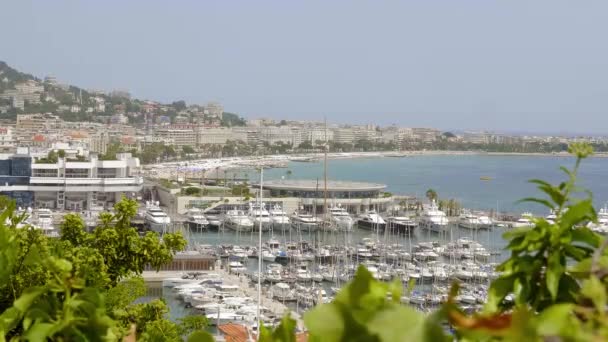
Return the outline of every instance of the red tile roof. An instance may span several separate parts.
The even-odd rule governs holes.
[[[219,325],[220,332],[224,335],[226,342],[249,342],[248,336],[249,337],[246,327],[242,325],[233,323],[226,323],[228,324]],[[296,336],[296,342],[308,342],[308,333],[297,333]],[[257,337],[254,333],[251,340],[256,341]]]

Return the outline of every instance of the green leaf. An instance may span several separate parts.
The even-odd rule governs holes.
[[[548,259],[548,264],[546,272],[546,285],[549,292],[553,301],[555,301],[557,297],[560,279],[564,272],[565,268],[561,261],[563,256],[558,252],[553,252]]]
[[[45,289],[42,287],[32,287],[25,290],[19,298],[13,303],[13,307],[19,310],[20,312],[25,313],[36,299],[42,294],[44,293]]]
[[[590,278],[583,282],[581,290],[581,294],[591,300],[599,313],[604,313],[607,301],[606,289],[600,280],[596,276],[592,275]]]
[[[397,306],[380,312],[367,324],[368,330],[375,335],[379,336],[381,341],[426,341],[425,320],[424,316],[413,309],[408,307]]]
[[[543,205],[549,208],[550,209],[552,209],[556,206],[553,204],[546,199],[542,199],[529,197],[520,200],[515,203],[519,203],[528,202],[537,203]]]
[[[578,329],[578,323],[574,318],[572,314],[574,308],[574,304],[569,303],[567,304],[559,304],[553,305],[541,312],[538,318],[537,329],[538,333],[542,336],[549,337],[558,336],[562,337],[575,336]]]
[[[342,340],[346,329],[343,317],[338,305],[335,302],[330,304],[323,304],[316,307],[304,314],[304,321],[311,335],[329,341],[338,341]]]
[[[215,340],[212,335],[205,331],[199,330],[195,331],[188,336],[187,342],[214,342]]]
[[[493,281],[488,291],[488,297],[487,302],[485,306],[485,310],[492,313],[497,312],[499,308],[499,306],[507,295],[512,292],[515,278],[511,276],[512,277],[500,277]]]
[[[590,199],[585,199],[587,200],[582,200],[568,207],[568,209],[562,216],[560,222],[560,230],[570,229],[576,225],[586,220],[595,220],[595,213]]]
[[[49,323],[35,323],[30,329],[25,332],[24,336],[26,340],[33,341],[45,341],[52,338],[54,333],[55,328],[55,324]]]
[[[579,228],[572,230],[572,242],[583,242],[595,248],[599,247],[601,238],[598,234],[594,232],[590,229],[586,227],[579,227]]]
[[[296,340],[295,334],[296,326],[296,321],[289,316],[291,315],[285,315],[278,326],[273,330],[272,336],[274,341],[289,342],[295,342]]]

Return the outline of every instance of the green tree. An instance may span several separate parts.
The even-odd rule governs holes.
[[[183,154],[194,154],[195,152],[194,148],[190,146],[186,145],[182,146],[182,148]]]
[[[155,232],[140,238],[135,229],[130,226],[130,220],[135,216],[137,203],[124,199],[114,207],[114,214],[106,213],[101,216],[102,224],[91,233],[86,232],[81,218],[75,214],[67,214],[61,225],[59,239],[47,238],[38,228],[16,228],[24,223],[26,214],[16,215],[14,201],[0,200],[3,209],[0,219],[0,335],[10,339],[80,341],[118,341],[128,332],[132,324],[136,324],[140,341],[155,341],[159,332],[177,331],[177,335],[166,333],[166,341],[181,341],[184,334],[199,328],[206,322],[179,324],[173,323],[166,319],[167,307],[163,302],[133,304],[134,300],[145,294],[145,286],[138,276],[147,264],[157,268],[171,260],[175,252],[184,248],[186,242],[180,234],[166,234],[161,241]]]
[[[428,189],[425,194],[425,195],[429,201],[435,201],[438,199],[438,195],[436,191],[433,189]]]

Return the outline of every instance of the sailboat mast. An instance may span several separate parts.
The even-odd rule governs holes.
[[[327,130],[327,121],[325,117],[324,119],[324,132],[325,138],[324,136],[325,141],[324,148],[324,221],[327,221],[327,156],[329,145],[328,147]]]
[[[261,294],[262,260],[262,215],[263,187],[263,165],[260,169],[260,185],[259,192],[260,190],[259,199],[259,218],[258,252],[258,276],[257,293],[258,297],[257,304],[257,310],[258,330],[261,326],[261,312],[260,308],[261,304]]]

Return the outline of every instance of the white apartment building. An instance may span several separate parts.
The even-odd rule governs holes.
[[[56,163],[37,163],[26,147],[10,158],[14,165],[18,159],[20,167],[3,167],[2,173],[9,173],[1,176],[4,181],[0,187],[0,192],[14,198],[25,199],[32,203],[23,203],[38,208],[46,208],[78,211],[99,208],[111,208],[124,195],[131,197],[141,190],[143,185],[143,178],[135,175],[140,166],[138,158],[133,158],[130,153],[117,154],[117,160],[99,160],[96,154],[92,153],[86,161],[73,161],[60,158]]]
[[[355,140],[355,134],[353,128],[347,128],[343,127],[341,128],[336,128],[332,129],[333,132],[334,142],[344,144],[353,144]]]
[[[185,146],[189,146],[193,147],[197,145],[197,133],[194,129],[184,128],[160,128],[156,130],[155,135],[162,139],[168,139],[165,141],[173,141],[173,145],[180,147]]]
[[[110,139],[108,132],[102,131],[94,134],[89,137],[89,151],[94,152],[101,154],[106,154]]]
[[[353,130],[354,137],[355,141],[367,140],[368,141],[375,141],[377,140],[379,135],[375,128],[367,127],[358,127]]]
[[[28,81],[21,83],[19,83],[15,85],[15,89],[21,93],[25,94],[30,93],[40,93],[44,92],[44,86],[41,84],[37,82],[32,80],[28,80]]]
[[[259,135],[257,130],[249,127],[232,127],[233,136],[228,140],[237,141],[242,141],[248,144],[259,144]]]
[[[204,114],[221,119],[222,119],[224,110],[223,106],[219,103],[215,102],[208,102],[204,107]]]
[[[234,131],[230,128],[224,127],[212,128],[206,127],[202,127],[198,130],[197,141],[198,139],[198,144],[203,145],[211,144],[212,145],[221,145],[225,144],[229,140],[238,140],[234,138]]]
[[[435,141],[442,134],[439,130],[431,128],[412,128],[412,138],[417,141],[425,143],[430,143]]]
[[[482,132],[466,132],[462,134],[462,139],[464,142],[478,144],[486,144],[490,142],[490,138],[491,138],[490,134]]]
[[[16,120],[16,129],[27,130],[38,132],[51,128],[55,128],[60,126],[61,120],[57,116],[46,114],[18,114]]]
[[[11,127],[0,127],[0,150],[5,151],[14,147],[15,145],[15,139],[13,135],[13,128]]]
[[[310,141],[315,146],[317,142],[334,141],[334,131],[330,129],[325,129],[325,127],[308,127],[302,129],[300,134],[302,143],[304,141]]]
[[[258,127],[258,136],[260,141],[268,142],[271,146],[276,143],[292,144],[295,146],[302,142],[299,134],[299,130],[291,127],[286,126],[274,127]]]

